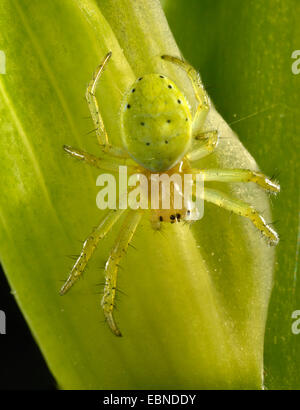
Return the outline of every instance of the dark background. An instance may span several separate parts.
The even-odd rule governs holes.
[[[30,331],[17,305],[13,295],[10,292],[10,288],[0,265],[0,310],[4,311],[6,315],[6,335],[0,334],[0,390],[51,390],[56,388],[56,383],[48,369],[46,364],[40,351],[32,336]]]

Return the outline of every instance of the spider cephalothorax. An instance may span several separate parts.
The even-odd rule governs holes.
[[[98,105],[95,93],[99,79],[112,54],[109,52],[91,80],[86,91],[86,97],[96,129],[96,133],[101,149],[110,160],[100,158],[81,150],[67,146],[63,147],[70,155],[102,170],[115,172],[125,159],[133,159],[137,165],[128,165],[129,174],[140,173],[149,181],[152,174],[166,173],[170,175],[176,172],[183,176],[188,173],[194,176],[200,175],[204,181],[236,182],[252,182],[271,192],[279,192],[280,187],[260,172],[243,169],[201,169],[193,168],[193,162],[210,154],[218,145],[218,131],[206,131],[192,135],[194,121],[203,126],[209,109],[209,100],[196,70],[187,63],[175,57],[165,55],[161,58],[180,67],[187,73],[192,83],[198,104],[196,113],[193,117],[188,102],[175,83],[161,73],[148,74],[138,78],[125,94],[121,106],[121,123],[123,148],[115,147],[109,144],[108,138]],[[84,242],[82,250],[60,292],[63,296],[81,275],[100,241],[111,229],[123,213],[127,215],[105,267],[105,282],[104,293],[101,304],[109,327],[116,336],[122,336],[113,316],[115,302],[118,267],[121,259],[128,246],[143,215],[144,209],[114,209],[109,211],[101,222]],[[249,204],[216,190],[205,187],[201,194],[201,199],[219,206],[249,219],[271,244],[278,244],[278,235],[265,221],[263,217]],[[159,230],[161,223],[175,223],[190,219],[191,210],[187,202],[179,210],[171,200],[169,209],[158,208],[150,210],[152,226]]]

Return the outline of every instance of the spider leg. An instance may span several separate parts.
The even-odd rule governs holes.
[[[129,243],[130,243],[142,216],[140,212],[136,211],[131,211],[128,215],[122,227],[116,242],[111,252],[105,268],[105,279],[104,294],[101,303],[107,322],[112,332],[117,336],[122,336],[121,333],[116,324],[113,313],[115,305],[115,301],[117,280],[118,269],[120,261],[127,250]]]
[[[194,143],[192,149],[187,153],[186,158],[190,161],[192,162],[200,159],[210,154],[214,151],[218,144],[219,139],[219,135],[217,130],[213,130],[215,131],[208,131],[201,133],[201,134],[194,137]]]
[[[95,93],[100,79],[103,72],[110,58],[111,58],[112,52],[109,52],[106,56],[103,61],[98,67],[95,72],[92,79],[88,85],[86,92],[86,98],[93,121],[95,125],[96,136],[103,152],[109,153],[113,156],[118,157],[128,157],[125,151],[120,148],[113,146],[109,144],[107,132],[106,132],[103,120],[101,116],[98,104]]]
[[[199,174],[203,175],[204,181],[234,182],[252,182],[269,191],[276,193],[280,191],[280,186],[276,183],[263,174],[259,172],[246,169],[214,169],[200,170],[194,169],[190,171],[195,174]]]
[[[269,226],[261,215],[249,204],[238,199],[235,199],[224,193],[216,190],[205,188],[201,194],[201,198],[208,202],[212,203],[216,205],[232,212],[238,215],[243,216],[251,220],[255,227],[261,231],[263,235],[267,238],[271,245],[276,245],[279,240],[278,234]]]
[[[63,148],[69,155],[90,165],[102,170],[114,172],[119,172],[119,166],[126,165],[128,170],[133,172],[138,170],[138,167],[133,166],[125,164],[124,160],[120,158],[116,158],[106,154],[106,158],[99,158],[85,151],[65,145],[64,144]]]
[[[194,120],[200,120],[202,124],[204,123],[210,107],[209,99],[207,94],[205,90],[199,74],[195,68],[188,63],[176,57],[166,55],[161,56],[162,59],[170,62],[179,66],[186,72],[190,79],[194,89],[195,95],[199,103],[197,109]]]
[[[60,295],[64,295],[73,285],[79,278],[82,274],[94,252],[95,251],[100,240],[103,239],[117,221],[124,211],[125,210],[111,210],[105,217],[97,227],[95,228],[84,242],[83,247],[80,254],[75,263],[66,281],[62,287],[60,291]]]

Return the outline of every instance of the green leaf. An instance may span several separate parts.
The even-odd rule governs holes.
[[[292,63],[296,61],[291,58],[293,51],[299,49],[300,30],[297,18],[300,12],[300,3],[295,0],[249,0],[241,2],[236,0],[218,0],[213,2],[206,0],[191,0],[188,6],[184,0],[166,1],[166,11],[170,25],[183,53],[200,71],[216,106],[238,134],[242,142],[254,156],[263,171],[270,175],[278,174],[282,189],[281,194],[272,203],[274,221],[282,240],[276,250],[276,265],[274,286],[268,318],[265,347],[265,358],[266,388],[300,388],[299,365],[299,340],[291,332],[292,312],[299,309],[300,303],[297,258],[297,247],[299,227],[299,170],[296,165],[299,161],[299,138],[300,126],[299,122],[300,106],[299,102],[300,76],[292,73]]]
[[[119,109],[122,95],[137,77],[146,72],[161,72],[173,79],[190,100],[194,113],[196,106],[191,86],[185,73],[159,59],[162,54],[180,55],[158,1],[58,0],[47,1],[3,0],[0,6],[0,49],[5,51],[7,59],[7,74],[0,77],[1,154],[1,232],[0,241],[1,259],[12,289],[53,374],[61,388],[133,389],[154,388],[262,388],[264,332],[272,280],[274,250],[268,246],[250,222],[210,205],[205,207],[205,217],[190,229],[179,224],[165,227],[161,235],[153,231],[146,217],[133,240],[135,249],[130,249],[120,269],[119,288],[129,296],[119,295],[117,318],[125,337],[115,338],[103,323],[98,284],[103,282],[103,267],[120,228],[119,223],[101,244],[84,277],[65,297],[59,297],[58,290],[73,263],[66,257],[80,251],[80,242],[105,215],[95,207],[97,173],[63,154],[62,144],[74,145],[97,155],[98,150],[95,135],[85,133],[95,127],[85,118],[89,113],[84,98],[85,88],[93,72],[109,49],[113,52],[112,60],[104,74],[97,95],[110,140],[113,144],[120,145]],[[202,167],[240,167],[256,169],[256,163],[216,111],[212,108],[207,126],[219,129],[222,138],[217,153],[198,164]],[[261,190],[249,184],[220,186],[220,188],[253,203],[270,220],[268,197]],[[203,37],[206,51],[211,44]]]

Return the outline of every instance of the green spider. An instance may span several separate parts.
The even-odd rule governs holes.
[[[149,179],[153,173],[202,174],[204,181],[239,182],[253,182],[267,190],[276,193],[280,191],[280,187],[260,172],[243,169],[193,169],[191,164],[213,152],[218,145],[218,131],[211,131],[196,135],[192,132],[194,120],[200,121],[203,127],[210,105],[209,100],[198,73],[192,66],[178,58],[165,55],[160,58],[178,66],[186,72],[191,80],[198,103],[196,114],[193,118],[186,98],[173,81],[161,74],[148,74],[138,78],[125,94],[121,106],[121,122],[123,149],[110,145],[103,121],[101,117],[95,93],[100,77],[112,54],[110,51],[95,73],[87,88],[86,97],[89,108],[96,130],[96,134],[102,151],[109,160],[101,159],[81,150],[64,145],[65,151],[72,156],[100,169],[114,172],[128,159],[134,160],[134,165],[128,167],[129,173],[142,173]],[[122,336],[114,318],[114,312],[118,267],[139,224],[145,210],[111,209],[101,222],[91,233],[85,241],[81,252],[60,292],[61,295],[65,294],[83,273],[100,240],[104,238],[123,213],[127,214],[115,244],[106,263],[104,294],[101,303],[106,320],[112,332],[117,336]],[[270,244],[277,244],[279,239],[277,233],[267,224],[262,216],[249,204],[213,189],[205,188],[201,198],[232,212],[250,219],[268,240]],[[161,223],[173,223],[187,220],[190,213],[189,209],[175,210],[171,202],[171,209],[149,210],[150,218],[154,228],[159,230]]]

